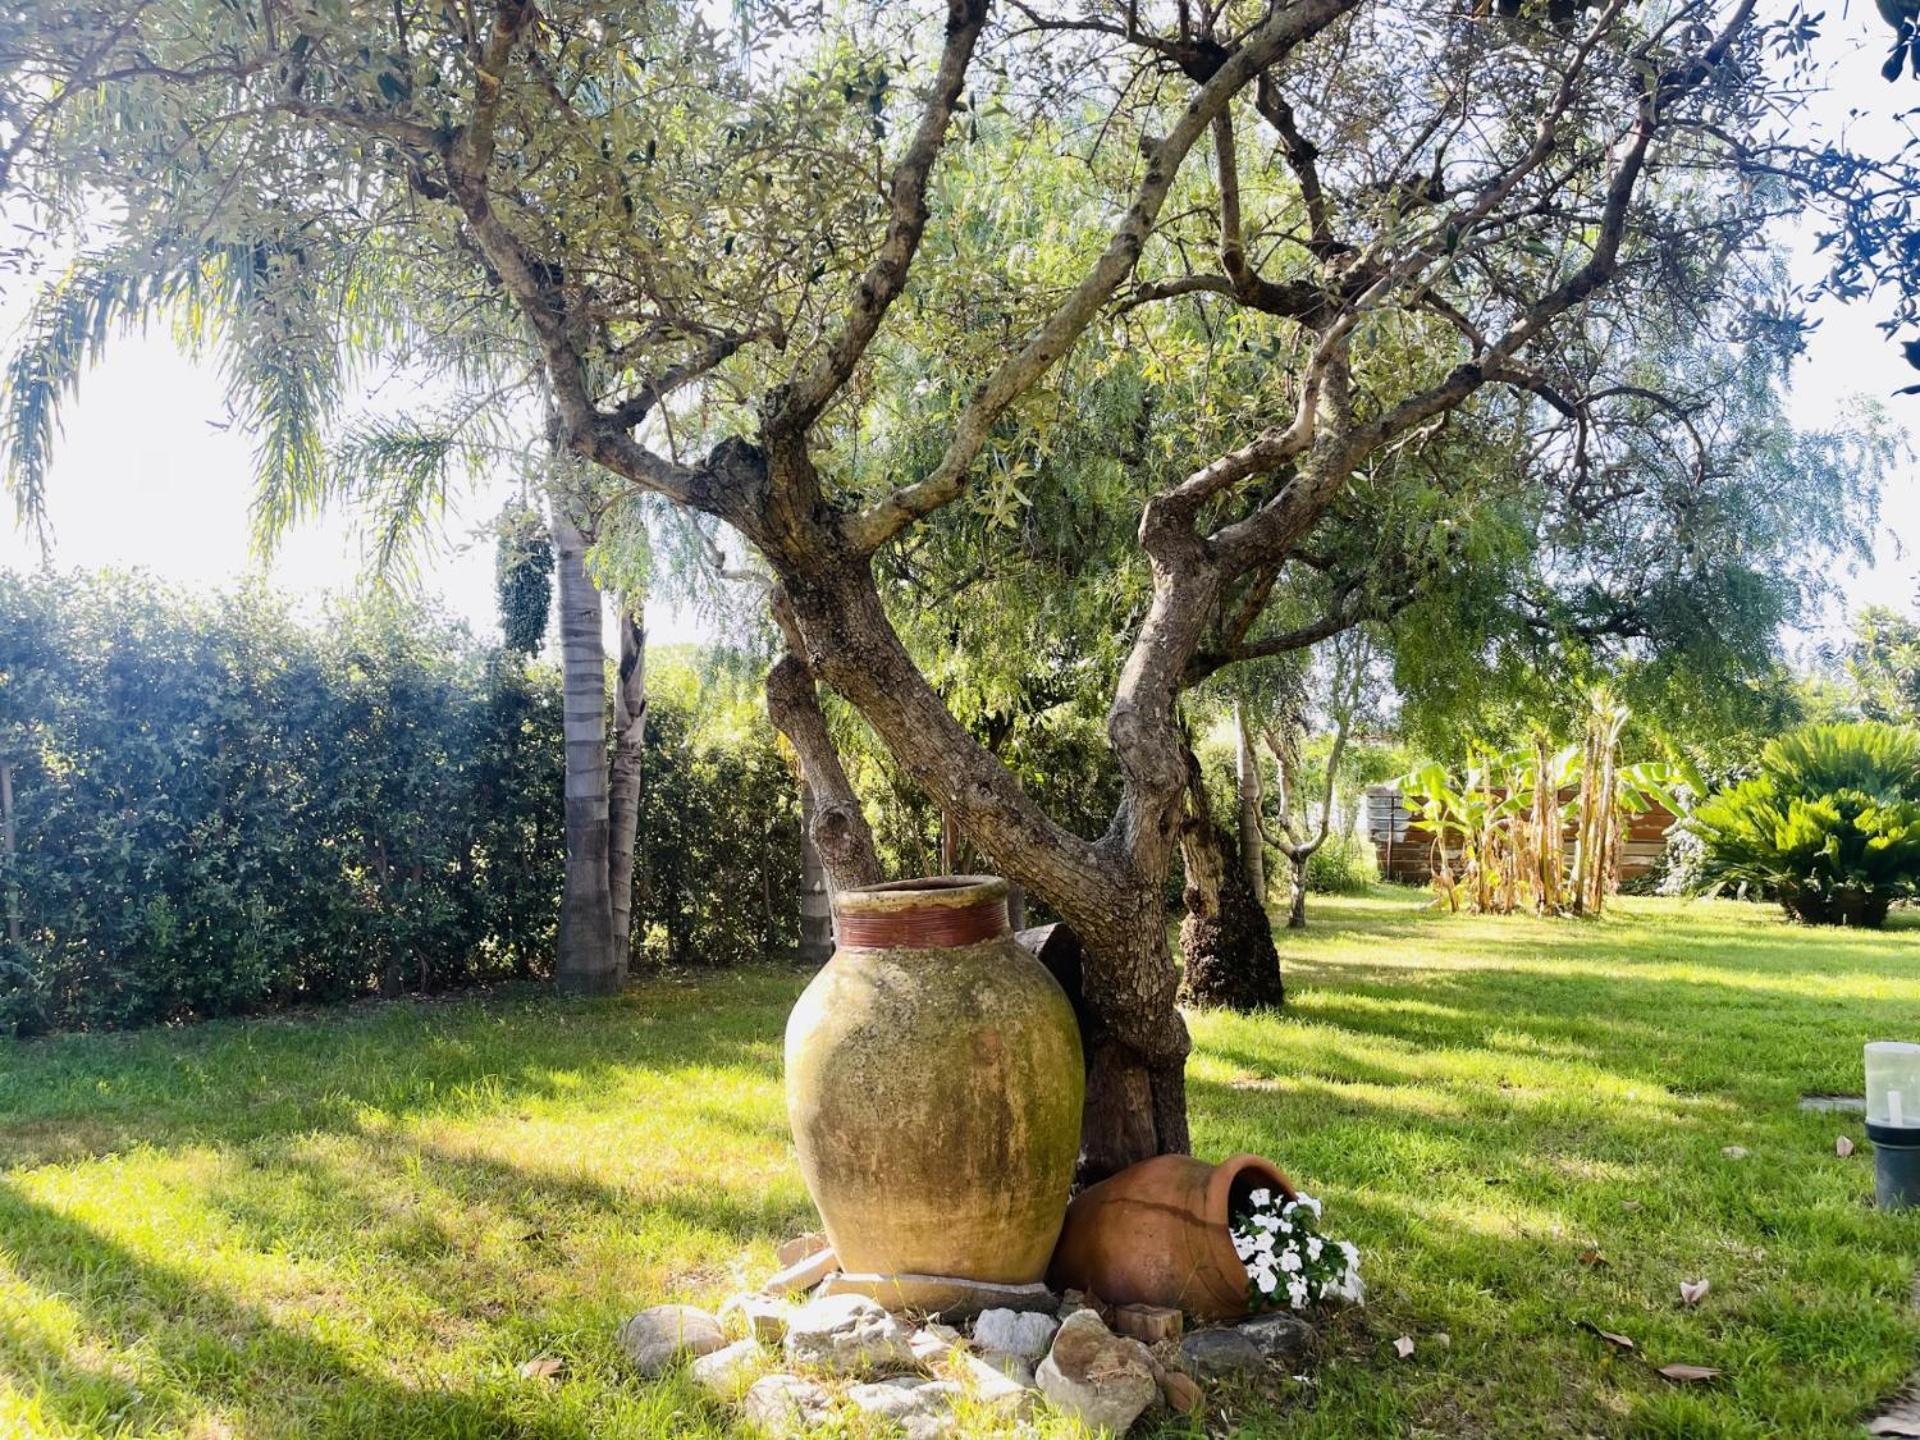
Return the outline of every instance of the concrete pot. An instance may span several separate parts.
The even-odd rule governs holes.
[[[1055,1288],[1081,1290],[1112,1304],[1142,1304],[1176,1308],[1201,1321],[1224,1321],[1249,1314],[1247,1273],[1234,1249],[1228,1227],[1229,1214],[1255,1189],[1269,1188],[1292,1200],[1296,1192],[1283,1172],[1261,1157],[1243,1153],[1215,1166],[1186,1155],[1163,1155],[1137,1164],[1080,1193],[1069,1208],[1048,1277]]]
[[[917,880],[843,892],[834,901],[838,949],[798,1000],[788,1022],[785,1048],[788,1109],[801,1169],[847,1280],[871,1281],[888,1305],[940,1309],[932,1276],[1017,1286],[1042,1280],[1066,1209],[1079,1144],[1084,1081],[1080,1036],[1068,998],[1046,969],[1014,941],[1008,926],[1004,880],[964,875]]]

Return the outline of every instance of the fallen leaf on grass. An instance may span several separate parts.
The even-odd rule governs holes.
[[[1657,1373],[1669,1380],[1678,1383],[1705,1383],[1719,1378],[1722,1372],[1714,1367],[1685,1364],[1670,1364],[1658,1368]]]
[[[1636,1342],[1625,1335],[1604,1330],[1588,1320],[1575,1321],[1577,1327],[1624,1351],[1634,1351]]]
[[[1737,1145],[1730,1145],[1723,1148],[1721,1153],[1725,1156],[1732,1159],[1743,1159],[1750,1153],[1745,1147]]]
[[[1399,1358],[1404,1359],[1410,1358],[1413,1354],[1415,1349],[1415,1343],[1410,1337],[1403,1335],[1395,1340],[1394,1349]]]
[[[1703,1278],[1695,1281],[1682,1281],[1680,1285],[1680,1297],[1683,1305],[1694,1306],[1710,1292],[1710,1280]]]
[[[1639,1210],[1644,1207],[1642,1201],[1630,1199],[1621,1202],[1621,1209],[1625,1212],[1631,1213]]]
[[[526,1379],[558,1379],[564,1372],[567,1364],[563,1359],[555,1357],[543,1357],[525,1362],[518,1369],[519,1377]]]
[[[1610,1264],[1601,1251],[1596,1247],[1589,1247],[1580,1254],[1579,1261],[1582,1265],[1592,1268],[1605,1268]]]
[[[1836,1155],[1841,1158],[1849,1158],[1854,1152],[1854,1142],[1848,1137],[1843,1135],[1836,1138],[1835,1145]]]

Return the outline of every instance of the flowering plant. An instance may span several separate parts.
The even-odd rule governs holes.
[[[1282,1306],[1301,1311],[1325,1298],[1361,1302],[1365,1289],[1358,1270],[1359,1252],[1350,1242],[1333,1242],[1318,1231],[1321,1202],[1304,1193],[1291,1200],[1264,1188],[1251,1191],[1246,1206],[1230,1216],[1229,1229],[1236,1253],[1247,1270],[1250,1308],[1257,1310]]]

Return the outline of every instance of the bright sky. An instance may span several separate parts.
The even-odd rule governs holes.
[[[226,423],[221,381],[212,367],[195,367],[159,332],[118,343],[69,407],[51,478],[50,509],[55,541],[53,564],[64,567],[141,567],[184,587],[229,586],[258,566],[247,550],[252,441]],[[1864,307],[1827,306],[1793,382],[1791,406],[1798,423],[1818,427],[1849,394],[1879,395],[1913,379]],[[1849,106],[1859,106],[1864,118],[1854,122],[1854,141],[1895,147],[1906,134],[1891,117],[1920,98],[1920,82],[1883,85],[1876,72],[1886,44],[1869,0],[1851,0],[1852,15],[1830,10],[1825,46],[1849,83],[1818,103],[1823,122],[1846,124]],[[484,636],[497,635],[492,579],[493,545],[484,528],[510,490],[505,480],[460,496],[442,528],[443,542],[424,574],[423,587]],[[1909,608],[1920,581],[1920,462],[1908,460],[1886,489],[1873,565],[1839,578],[1849,607],[1873,603]],[[362,570],[358,547],[345,520],[333,518],[309,524],[289,536],[267,570],[278,587],[313,597],[352,587]],[[36,542],[0,518],[0,566],[31,569],[42,563]],[[649,626],[656,641],[698,638],[700,628],[690,617],[656,607]],[[0,294],[0,333],[10,333],[22,313],[24,296]],[[1920,396],[1890,400],[1897,420],[1920,419]],[[1845,616],[1835,612],[1818,634],[1837,637]]]

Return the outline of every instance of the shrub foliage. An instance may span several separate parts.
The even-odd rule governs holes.
[[[1744,883],[1781,902],[1790,915],[1810,923],[1880,926],[1892,901],[1914,894],[1920,879],[1920,729],[1871,722],[1812,726],[1771,741],[1762,751],[1757,774],[1711,797],[1695,809],[1689,823],[1705,844],[1701,883],[1718,888]]]
[[[463,628],[394,601],[362,601],[305,626],[263,589],[210,599],[184,598],[140,577],[0,577],[0,759],[13,767],[17,846],[8,885],[21,942],[0,941],[0,1032],[131,1025],[546,975],[562,886],[560,690],[554,670],[475,643]],[[796,942],[799,831],[792,783],[766,732],[733,731],[718,745],[700,734],[697,678],[656,699],[650,714],[635,925],[652,956],[723,963]]]

